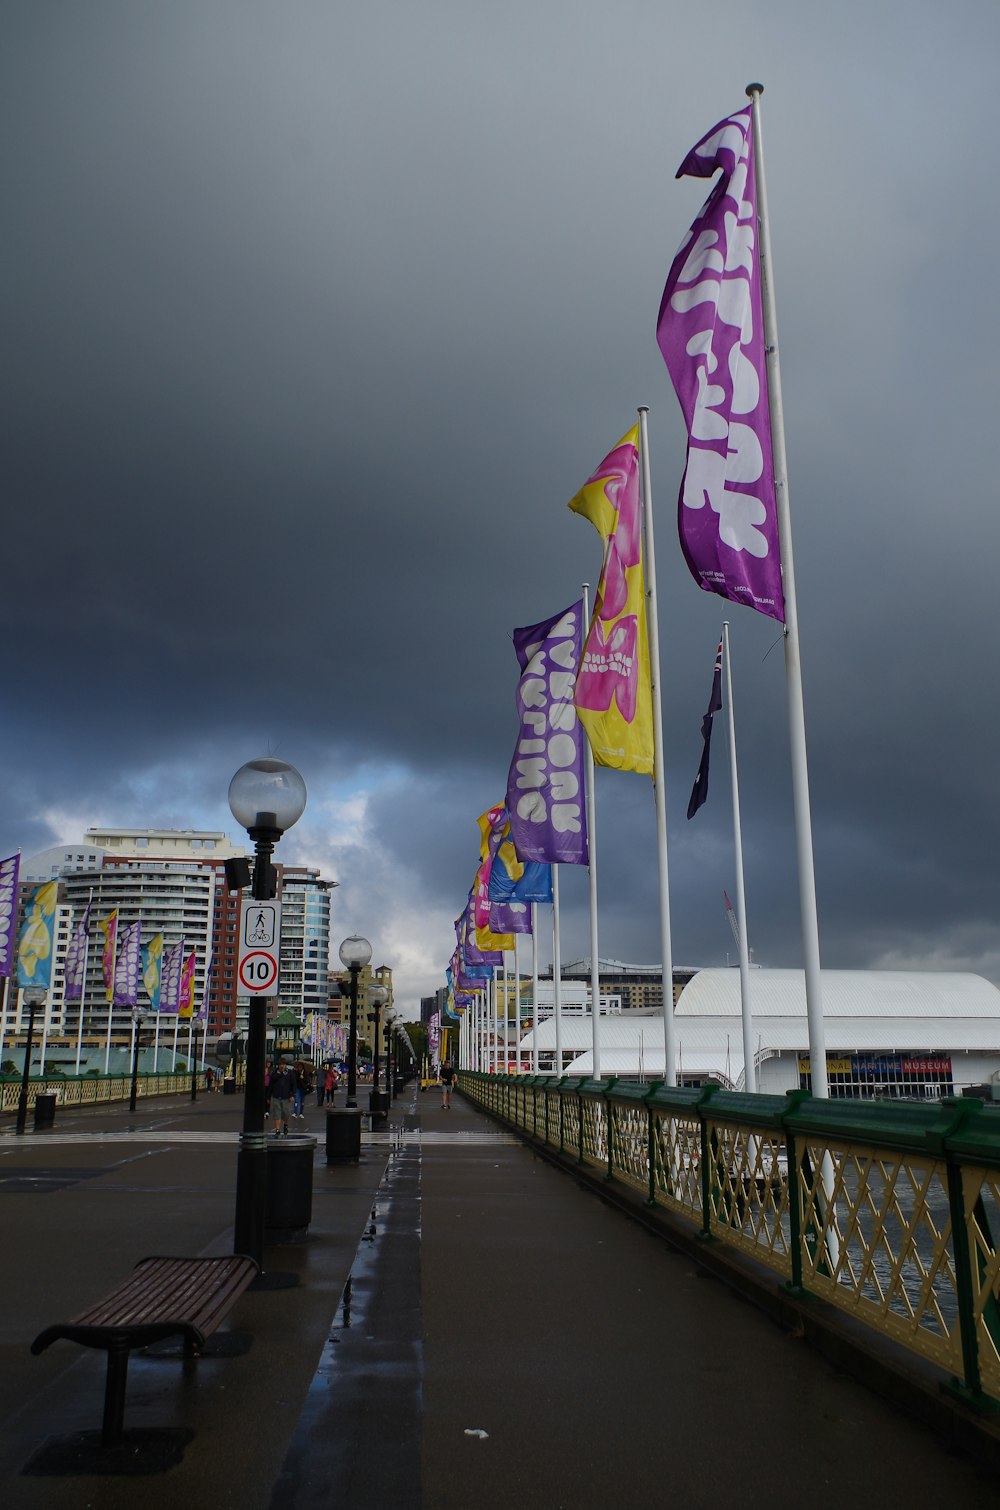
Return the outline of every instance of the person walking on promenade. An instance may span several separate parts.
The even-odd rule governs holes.
[[[439,1073],[442,1095],[442,1109],[451,1109],[451,1098],[455,1073],[448,1059],[442,1063]]]
[[[304,1119],[304,1103],[307,1086],[307,1073],[305,1067],[300,1063],[293,1066],[291,1072],[294,1084],[293,1099],[293,1117],[297,1119]]]
[[[271,1111],[274,1127],[274,1135],[288,1134],[289,1128],[290,1103],[295,1090],[294,1074],[286,1065],[283,1060],[279,1060],[276,1071],[271,1075],[270,1082]]]
[[[328,1065],[325,1070],[324,1077],[324,1086],[325,1096],[328,1104],[333,1104],[336,1087],[338,1083],[338,1075],[336,1070],[332,1065]]]

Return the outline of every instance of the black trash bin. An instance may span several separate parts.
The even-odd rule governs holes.
[[[327,1163],[358,1162],[360,1158],[361,1142],[361,1109],[356,1107],[344,1108],[328,1108],[326,1116],[326,1147]]]
[[[223,1082],[223,1095],[235,1095],[237,1087],[235,1077],[224,1077]]]
[[[34,1112],[34,1129],[49,1127],[54,1124],[57,1099],[56,1092],[39,1093],[35,1099]]]
[[[314,1159],[317,1139],[306,1134],[267,1139],[267,1155],[265,1225],[266,1229],[284,1231],[307,1228],[311,1220]]]

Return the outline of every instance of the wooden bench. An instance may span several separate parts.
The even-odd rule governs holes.
[[[31,1344],[31,1352],[36,1355],[61,1338],[107,1351],[108,1359],[101,1444],[114,1447],[122,1440],[129,1351],[176,1335],[183,1337],[185,1355],[194,1357],[258,1274],[258,1266],[252,1258],[239,1255],[210,1258],[147,1257],[139,1262],[129,1276],[98,1302],[68,1322],[45,1328]]]

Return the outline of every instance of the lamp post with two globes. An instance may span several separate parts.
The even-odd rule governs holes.
[[[379,1093],[380,1051],[380,1013],[388,999],[388,990],[384,985],[377,983],[371,987],[368,994],[374,1010],[372,1089],[370,1099],[370,1109],[373,1116],[380,1115],[385,1109]]]
[[[285,762],[267,757],[248,762],[233,777],[228,791],[230,810],[254,843],[255,855],[250,894],[256,902],[276,897],[277,873],[271,860],[277,842],[300,818],[306,806],[306,787],[300,772]],[[238,1158],[233,1251],[250,1256],[262,1264],[266,1181],[265,1085],[266,1041],[266,997],[250,995],[247,1041],[243,1127]]]
[[[341,961],[350,973],[350,1015],[348,1057],[348,1080],[346,1105],[353,1108],[357,1106],[357,1037],[358,977],[361,969],[368,965],[372,956],[372,947],[368,940],[358,935],[352,935],[341,943],[339,952]]]

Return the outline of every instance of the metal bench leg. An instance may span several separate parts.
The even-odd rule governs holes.
[[[119,1445],[122,1439],[129,1353],[129,1347],[124,1344],[114,1344],[107,1349],[108,1357],[104,1411],[102,1429],[102,1446],[111,1447]]]

